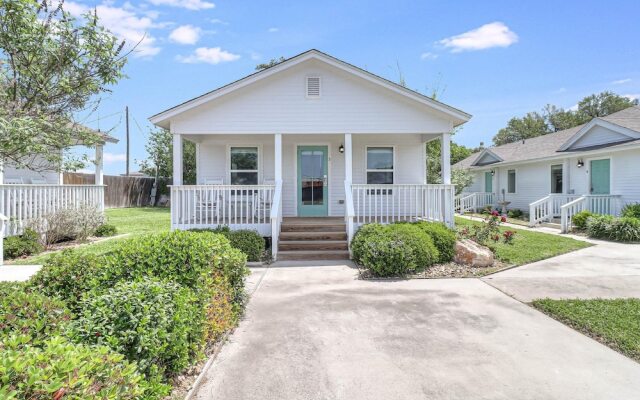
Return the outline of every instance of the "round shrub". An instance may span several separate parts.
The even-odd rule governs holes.
[[[372,223],[363,225],[359,228],[351,242],[351,250],[354,261],[360,264],[363,264],[362,259],[366,252],[366,244],[370,238],[379,236],[383,235],[385,230],[385,226],[377,223]]]
[[[247,261],[260,261],[265,249],[265,242],[263,237],[259,235],[257,231],[251,230],[237,230],[235,231],[230,231],[226,236],[230,242],[231,246],[243,252],[247,257]]]
[[[168,394],[169,387],[156,381],[148,381],[138,372],[135,364],[127,362],[122,355],[118,354],[103,346],[92,347],[70,343],[64,338],[57,336],[50,338],[40,348],[30,345],[28,336],[13,335],[0,341],[0,351],[3,360],[0,364],[0,374],[3,378],[0,388],[0,399],[25,399],[40,400],[63,399],[90,399],[149,400],[162,398]]]
[[[623,217],[619,218],[614,218],[610,226],[609,239],[622,242],[636,242],[640,241],[640,219],[629,217]]]
[[[11,236],[4,239],[3,255],[7,259],[9,259],[27,256],[39,253],[43,251],[43,247],[41,243],[39,234],[30,228],[26,228],[22,234],[18,236]]]
[[[628,204],[623,207],[621,212],[621,216],[623,217],[636,218],[640,218],[640,203],[631,203],[633,204]]]
[[[31,288],[45,295],[58,297],[64,301],[71,310],[76,311],[80,301],[85,293],[89,291],[95,287],[97,283],[96,277],[104,265],[104,258],[95,255],[87,254],[83,254],[75,250],[66,250],[60,253],[52,255],[45,263],[39,272],[31,278],[28,284]]]
[[[99,226],[98,227],[95,231],[95,236],[100,237],[106,237],[113,236],[117,234],[117,230],[116,226],[111,224],[106,223]]]
[[[439,253],[438,263],[447,263],[453,260],[455,254],[456,232],[441,223],[422,221],[415,224],[415,225],[430,236]]]
[[[26,291],[24,287],[13,285],[4,285],[3,293],[0,299],[0,336],[6,336],[12,333],[27,335],[33,343],[38,343],[53,335],[62,333],[71,319],[71,314],[63,302],[56,298],[52,298],[38,293]],[[13,291],[5,290],[13,288]]]
[[[199,301],[193,291],[176,283],[147,278],[134,282],[121,282],[114,287],[94,296],[86,296],[82,303],[82,313],[73,324],[72,333],[74,338],[85,343],[105,345],[122,354],[131,361],[137,361],[140,369],[148,376],[154,376],[158,373],[165,374],[178,372],[188,366],[190,361],[200,354],[205,342],[205,308],[198,305]]]
[[[355,245],[354,257],[358,263],[369,269],[375,276],[388,276],[403,275],[421,270],[435,263],[439,257],[438,251],[429,235],[413,224],[394,224],[382,226],[366,228],[361,234],[360,230],[354,239]]]
[[[611,228],[614,218],[613,216],[607,215],[595,215],[588,218],[586,224],[587,232],[588,236],[595,238],[608,239],[612,228]]]
[[[524,214],[522,210],[518,209],[511,209],[507,211],[507,216],[510,218],[515,218],[517,219],[523,217]]]
[[[576,213],[572,218],[572,225],[577,229],[582,230],[586,229],[587,225],[587,220],[591,217],[597,215],[587,210],[583,210],[583,211]]]

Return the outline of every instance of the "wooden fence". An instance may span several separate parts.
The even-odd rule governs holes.
[[[104,195],[105,207],[110,208],[138,207],[156,205],[151,203],[151,194],[154,182],[154,178],[149,177],[113,176],[105,175],[104,180],[105,190]],[[75,173],[64,173],[63,181],[65,185],[72,184],[95,184],[95,175],[91,174]],[[158,199],[156,196],[156,203]]]

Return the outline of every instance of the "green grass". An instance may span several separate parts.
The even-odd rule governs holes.
[[[585,300],[559,300],[543,299],[532,302],[534,306],[552,317],[580,331],[627,356],[640,362],[640,299],[619,299],[607,300],[603,299]]]
[[[116,226],[119,235],[124,234],[130,234],[125,237],[107,240],[97,243],[91,243],[77,247],[78,251],[88,254],[94,254],[99,255],[107,253],[113,249],[119,241],[125,240],[133,236],[148,233],[158,233],[170,230],[170,210],[167,208],[148,208],[131,208],[109,209],[105,211],[108,222]],[[54,253],[48,252],[30,257],[6,262],[9,264],[20,264],[24,265],[35,264],[42,264]]]
[[[517,232],[512,244],[499,243],[492,246],[497,259],[503,262],[514,265],[522,265],[545,259],[591,246],[591,244],[586,242],[573,239],[568,237],[524,230],[508,227],[500,227],[501,231],[510,230]],[[467,226],[481,223],[460,217],[456,217],[456,226]]]

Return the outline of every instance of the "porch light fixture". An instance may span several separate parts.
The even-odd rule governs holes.
[[[490,172],[492,176],[495,176],[495,170],[492,169]]]
[[[342,143],[339,147],[339,149],[338,149],[340,153],[344,153],[345,150],[343,145]]]
[[[584,165],[584,161],[582,159],[578,159],[577,166],[579,168],[583,167]]]

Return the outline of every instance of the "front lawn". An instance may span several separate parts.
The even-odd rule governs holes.
[[[501,243],[493,244],[495,255],[498,260],[511,265],[522,265],[545,259],[591,246],[591,244],[586,242],[573,239],[568,237],[512,228],[501,226],[500,231],[512,230],[516,232],[512,245]],[[457,227],[481,223],[460,217],[456,217],[455,221]]]
[[[560,300],[542,299],[533,301],[534,307],[562,322],[635,360],[640,362],[640,299],[618,299],[608,300],[604,299],[582,300]]]
[[[121,241],[134,236],[147,233],[159,233],[168,231],[170,228],[170,212],[169,208],[158,208],[145,207],[141,208],[127,208],[107,209],[105,212],[108,222],[116,226],[118,235],[127,234],[130,235],[120,238],[115,238],[96,243],[81,245],[77,250],[84,254],[103,255],[113,250]],[[13,260],[7,260],[6,264],[12,264],[33,265],[42,264],[52,256],[55,252],[46,252],[35,256]]]

